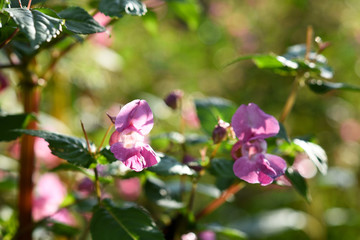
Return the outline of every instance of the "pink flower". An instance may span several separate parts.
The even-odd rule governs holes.
[[[51,173],[47,173],[42,175],[38,181],[35,188],[35,193],[33,203],[32,215],[34,220],[37,221],[41,220],[43,218],[48,217],[54,214],[58,211],[60,206],[64,199],[67,194],[67,191],[64,185],[56,174]]]
[[[153,126],[153,115],[149,106],[145,100],[134,100],[123,107],[120,111],[115,120],[115,126],[116,130],[112,135],[109,142],[111,151],[117,159],[123,162],[128,167],[136,171],[141,171],[145,168],[155,165],[159,162],[159,158],[149,144],[146,144],[145,137],[151,130]]]
[[[266,141],[263,139],[274,136],[278,133],[280,128],[277,120],[272,116],[265,113],[254,103],[251,103],[247,105],[241,105],[237,110],[232,118],[232,122],[231,123],[235,133],[239,140],[233,147],[231,154],[236,160],[233,166],[234,174],[241,179],[250,183],[259,183],[264,186],[272,183],[275,179],[284,174],[286,167],[286,162],[280,157],[266,153],[267,147]]]
[[[127,179],[120,179],[115,181],[115,182],[117,189],[122,197],[124,199],[127,201],[136,201],[139,197],[141,193],[141,186],[140,179],[138,178],[131,178]]]

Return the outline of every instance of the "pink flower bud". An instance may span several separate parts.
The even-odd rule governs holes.
[[[215,127],[212,134],[212,137],[214,144],[217,144],[225,140],[227,135],[227,130],[230,126],[230,124],[223,121],[224,120],[219,119],[218,123]]]

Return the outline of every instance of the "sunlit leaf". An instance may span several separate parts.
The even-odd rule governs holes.
[[[90,232],[93,240],[116,240],[120,239],[125,240],[137,240],[142,239],[163,240],[164,238],[163,234],[157,227],[154,221],[146,210],[137,206],[121,207],[116,206],[108,199],[104,199],[101,204],[94,208],[92,218],[90,224]]]
[[[104,32],[106,29],[102,26],[90,15],[83,9],[79,7],[70,7],[58,13],[58,14],[61,18],[65,19],[65,24],[66,28],[72,32],[79,34],[91,34],[93,33]]]
[[[146,14],[147,10],[145,4],[138,0],[101,0],[99,6],[99,10],[106,15],[112,17],[122,17],[124,13],[131,15],[141,16]]]
[[[319,170],[322,174],[326,174],[327,173],[328,165],[327,157],[326,153],[323,148],[316,144],[299,139],[294,139],[293,141],[294,143],[302,148],[308,156],[314,163]]]
[[[102,148],[100,152],[101,156],[103,156],[105,159],[106,160],[99,163],[103,164],[106,164],[111,163],[117,161],[117,160],[114,155],[110,150],[110,146],[109,146]]]
[[[293,168],[288,168],[285,173],[285,175],[290,181],[295,190],[300,193],[300,195],[304,197],[309,203],[311,200],[310,194],[309,194],[307,185],[306,181],[300,174],[300,173],[295,170],[291,169]]]
[[[11,130],[24,128],[26,127],[30,120],[34,119],[33,115],[27,114],[15,114],[13,115],[6,115],[0,116],[0,141],[9,141],[14,140],[22,134]]]
[[[235,105],[231,102],[225,99],[212,97],[213,98],[196,99],[195,104],[197,112],[201,125],[202,129],[210,136],[211,136],[214,129],[218,122],[218,117],[227,122],[231,122],[231,119],[236,110]]]
[[[345,83],[333,82],[326,81],[324,80],[315,79],[311,79],[306,82],[309,88],[316,93],[320,93],[321,94],[326,93],[332,90],[345,90],[360,91],[360,86],[353,85]]]
[[[31,47],[37,48],[44,42],[48,42],[55,38],[59,35],[62,30],[62,25],[64,24],[64,20],[47,15],[42,12],[35,10],[29,10],[25,8],[5,8],[4,10],[9,13],[11,17],[16,23],[20,29],[27,37],[30,42]]]
[[[157,164],[153,166],[148,168],[148,170],[156,173],[163,176],[176,175],[190,175],[188,176],[196,175],[196,172],[190,168],[186,165],[179,162],[174,158],[170,156],[158,154],[160,158],[160,162]]]
[[[66,160],[70,163],[83,167],[88,168],[91,164],[95,162],[95,160],[88,150],[86,140],[78,138],[54,133],[45,131],[37,130],[39,131],[33,130],[23,130],[17,130],[17,132],[39,137],[47,141],[52,154]]]

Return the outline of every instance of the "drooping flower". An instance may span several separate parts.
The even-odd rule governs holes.
[[[266,138],[274,136],[278,133],[280,129],[278,121],[272,116],[265,113],[254,103],[251,103],[247,105],[241,105],[233,115],[231,123],[236,136],[240,140],[233,146],[232,155],[236,160],[233,166],[233,170],[236,176],[245,181],[252,183],[259,183],[264,186],[272,183],[275,179],[284,174],[286,167],[286,162],[279,156],[268,154],[266,153],[267,147]]]
[[[149,133],[153,126],[153,115],[148,103],[144,100],[134,100],[124,106],[116,117],[115,124],[116,131],[112,135],[109,142],[111,151],[117,159],[123,162],[128,167],[136,171],[141,171],[145,168],[155,165],[159,162],[159,158],[149,144],[146,143],[145,138]]]

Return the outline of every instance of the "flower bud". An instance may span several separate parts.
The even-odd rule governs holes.
[[[214,144],[217,144],[221,142],[226,139],[227,133],[227,129],[229,128],[230,124],[223,121],[224,120],[219,119],[218,123],[215,127],[212,134],[212,137]]]
[[[165,104],[174,110],[176,110],[179,106],[180,101],[182,98],[184,94],[183,95],[183,91],[179,90],[175,90],[173,91],[167,95],[167,96],[164,100]]]
[[[185,155],[183,159],[183,163],[187,165],[192,169],[196,171],[200,171],[202,170],[202,166],[198,163],[196,159],[189,155]]]

